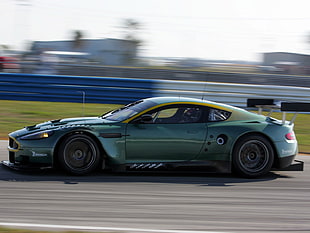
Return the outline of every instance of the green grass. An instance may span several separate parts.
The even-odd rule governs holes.
[[[48,102],[20,101],[12,101],[0,100],[0,139],[6,139],[8,133],[26,126],[50,120],[70,117],[89,116],[98,116],[113,109],[120,107],[120,105],[106,104],[87,104],[83,107],[82,103],[70,103]],[[310,153],[310,114],[299,114],[295,122],[295,131],[299,144],[299,152]],[[281,113],[275,113],[271,116],[280,119],[282,118]],[[293,114],[287,114],[287,119],[291,118]]]
[[[30,125],[50,120],[57,119],[72,117],[87,116],[98,116],[109,111],[120,107],[120,105],[106,104],[85,104],[85,106],[80,103],[70,103],[48,102],[20,101],[12,101],[0,100],[0,138],[3,139],[7,138],[8,133],[24,127]]]
[[[299,151],[305,153],[310,153],[310,123],[309,125],[310,119],[310,114],[303,114],[299,113],[294,124],[294,130],[298,141],[299,147]],[[282,114],[280,113],[275,113],[271,116],[278,119],[282,119]],[[292,118],[293,114],[287,114],[287,120],[289,120]]]

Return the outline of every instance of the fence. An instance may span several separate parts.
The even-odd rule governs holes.
[[[159,80],[149,79],[118,78],[114,77],[96,77],[74,76],[46,75],[20,74],[16,74],[0,73],[0,99],[5,100],[49,101],[52,102],[82,102],[85,97],[86,103],[110,103],[125,104],[143,98],[158,96],[182,96],[207,99],[213,101],[225,103],[241,107],[245,107],[247,98],[271,98],[280,100],[310,102],[310,88],[304,87],[279,86],[227,83],[223,83],[192,81]]]
[[[210,82],[239,83],[250,84],[273,85],[295,86],[306,87],[310,87],[310,75],[292,75],[281,73],[265,73],[258,69],[253,67],[249,70],[242,68],[239,66],[232,66],[228,69],[227,66],[212,66],[203,68],[204,70],[185,68],[180,67],[162,68],[138,67],[120,67],[102,66],[86,64],[78,64],[58,63],[55,71],[60,75],[87,76],[110,77],[142,78],[165,80],[184,80]],[[34,73],[38,72],[38,64],[31,62],[21,63],[22,67],[22,73]]]

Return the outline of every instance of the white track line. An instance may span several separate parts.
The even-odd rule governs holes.
[[[196,231],[173,230],[147,229],[133,228],[126,228],[106,227],[102,227],[82,226],[64,225],[60,225],[40,224],[18,223],[12,223],[0,222],[1,227],[2,226],[21,227],[46,228],[59,229],[84,230],[111,231],[125,231],[140,232],[144,232],[165,233],[227,233],[229,232],[201,231],[198,230]]]

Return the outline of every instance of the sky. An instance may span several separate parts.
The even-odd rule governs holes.
[[[73,38],[73,31],[78,30],[82,31],[86,38],[91,39],[114,38],[124,38],[124,31],[121,26],[124,19],[133,19],[139,22],[142,27],[135,34],[143,43],[139,52],[139,56],[160,57],[185,57],[218,60],[237,60],[258,61],[262,59],[261,53],[268,52],[288,52],[310,54],[310,0],[304,0],[170,0],[0,0],[0,45],[8,45],[12,48],[25,50],[29,45],[31,41],[60,40],[69,40]]]

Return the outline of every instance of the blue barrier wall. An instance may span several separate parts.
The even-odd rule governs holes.
[[[275,99],[281,101],[310,102],[310,88],[304,87],[261,85],[255,85],[231,83],[204,82],[194,81],[184,81],[153,79],[138,79],[128,78],[106,77],[65,76],[57,75],[7,74],[9,73],[0,73],[0,99],[7,100],[21,100],[59,102],[82,102],[85,96],[85,103],[105,103],[126,104],[144,98],[159,96],[176,96],[189,97],[214,101],[228,104],[240,107],[246,107],[246,99],[251,98],[264,98]]]
[[[152,97],[154,92],[153,90],[154,80],[140,79],[100,77],[70,76],[46,75],[20,74],[0,73],[0,99],[5,100],[45,101],[54,102],[82,102],[84,93],[85,95],[85,103],[109,103],[126,104],[142,98]]]

